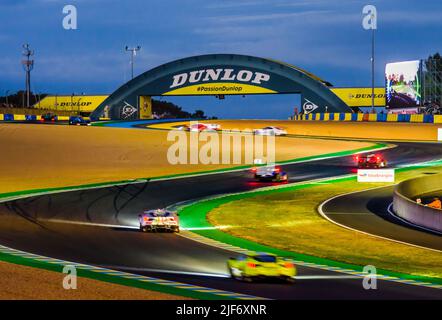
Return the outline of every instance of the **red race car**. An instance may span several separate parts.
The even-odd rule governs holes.
[[[41,122],[55,122],[57,119],[57,115],[56,115],[53,113],[45,113],[47,114],[43,114],[40,119]]]
[[[355,155],[354,158],[355,162],[357,162],[359,170],[364,168],[369,169],[374,169],[383,168],[387,167],[387,162],[385,158],[382,155],[378,154],[369,154],[367,155]]]

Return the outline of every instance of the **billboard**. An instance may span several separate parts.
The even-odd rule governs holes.
[[[395,182],[395,170],[393,169],[358,169],[357,174],[357,181],[360,182]]]
[[[142,119],[152,119],[152,100],[150,96],[140,96],[139,99],[139,118]]]
[[[420,68],[421,63],[419,60],[409,61],[386,64],[385,74],[386,80],[386,104],[387,108],[395,109],[414,108],[420,105],[421,101]]]
[[[372,103],[372,88],[362,87],[353,87],[349,88],[329,88],[334,93],[343,101],[350,107],[371,107]],[[374,89],[374,107],[385,107],[386,98],[385,91],[385,87],[378,87]]]
[[[51,110],[88,112],[92,112],[109,96],[105,95],[98,95],[94,96],[84,95],[51,95],[47,96],[33,106],[33,108],[40,109]]]

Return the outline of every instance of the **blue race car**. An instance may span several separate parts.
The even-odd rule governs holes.
[[[86,125],[86,126],[90,125],[90,121],[85,119],[81,116],[71,116],[69,119],[69,125]]]

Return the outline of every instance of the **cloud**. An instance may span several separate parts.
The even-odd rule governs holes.
[[[258,1],[260,0],[252,1],[254,0],[250,1],[243,0],[241,1],[226,1],[215,3],[208,4],[206,7],[208,9],[228,9],[235,8],[235,9],[243,7],[258,6],[265,4],[265,0],[263,1],[264,0]]]
[[[268,20],[278,20],[283,19],[294,18],[302,16],[314,15],[327,13],[327,11],[321,11],[306,11],[298,12],[276,13],[261,14],[251,15],[246,14],[244,15],[239,15],[219,16],[211,17],[208,19],[219,23],[245,22],[260,22]]]
[[[417,10],[412,12],[407,10],[402,11],[392,10],[394,11],[378,12],[379,17],[378,18],[379,23],[387,23],[385,24],[397,23],[413,25],[422,25],[429,28],[433,25],[442,25],[442,10],[436,11],[421,11]]]

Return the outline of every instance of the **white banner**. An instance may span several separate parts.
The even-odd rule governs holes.
[[[395,182],[395,170],[393,169],[358,169],[357,176],[357,181],[360,182]]]
[[[438,128],[438,141],[442,141],[442,128]]]

